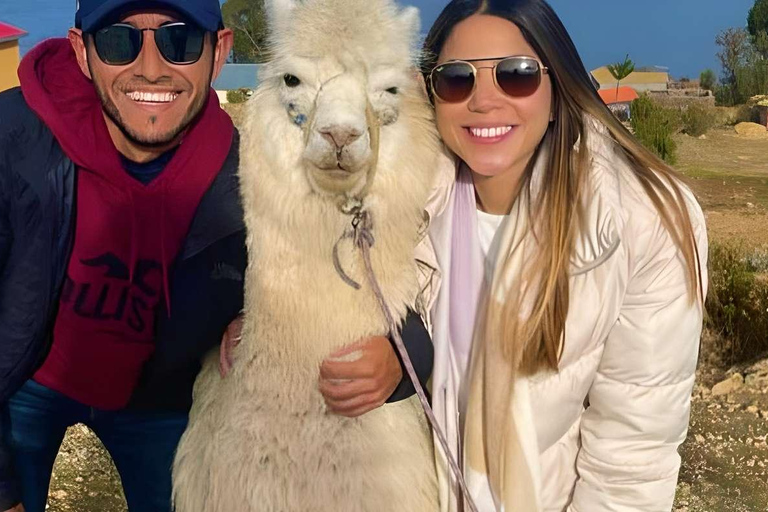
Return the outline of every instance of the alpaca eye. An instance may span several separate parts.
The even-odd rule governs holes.
[[[385,90],[390,94],[395,95],[399,93],[399,91],[398,87],[392,87]]]
[[[301,83],[300,79],[293,75],[287,74],[285,74],[283,78],[285,83],[287,87],[293,88],[299,86]]]

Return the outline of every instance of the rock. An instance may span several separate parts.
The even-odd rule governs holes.
[[[699,444],[703,444],[707,441],[706,440],[703,435],[699,434],[696,434],[695,437],[695,441]]]
[[[706,140],[707,138],[705,134],[703,134],[697,138],[700,140]]]
[[[768,374],[756,373],[752,373],[747,375],[745,379],[745,385],[751,388],[756,389],[760,389],[768,387]]]
[[[727,395],[738,389],[742,387],[744,383],[744,378],[740,373],[736,373],[727,379],[715,385],[712,389],[712,396],[720,396]]]
[[[750,406],[746,408],[746,410],[749,413],[753,414],[757,414],[759,413],[759,409],[757,406],[753,405]]]
[[[748,138],[768,138],[768,129],[764,126],[756,123],[744,122],[745,123],[740,123],[735,126],[735,130],[737,134],[743,137]]]
[[[747,207],[751,209],[751,208],[755,208],[755,205],[753,203],[749,202],[746,205]]]

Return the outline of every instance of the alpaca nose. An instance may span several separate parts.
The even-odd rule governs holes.
[[[321,135],[330,143],[334,145],[339,150],[351,144],[361,137],[362,132],[355,128],[347,126],[338,126],[334,127],[331,127],[321,131]]]

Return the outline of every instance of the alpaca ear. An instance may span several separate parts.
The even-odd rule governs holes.
[[[292,12],[298,6],[299,0],[265,0],[265,8],[269,24],[274,27],[283,24],[290,19]]]
[[[419,9],[413,6],[409,6],[402,9],[398,16],[400,24],[407,30],[412,44],[415,45],[418,40],[421,26],[420,19]]]

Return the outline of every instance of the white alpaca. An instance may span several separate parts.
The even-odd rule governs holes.
[[[248,235],[249,266],[246,277],[245,318],[242,343],[234,350],[235,369],[223,380],[217,372],[218,353],[209,355],[195,386],[195,400],[188,429],[181,441],[174,466],[174,497],[177,512],[327,511],[340,512],[426,512],[438,509],[432,438],[417,398],[385,406],[354,420],[328,413],[318,389],[319,365],[329,354],[360,339],[389,332],[386,322],[367,280],[360,251],[347,238],[339,244],[339,263],[344,272],[363,287],[357,291],[344,282],[333,266],[333,248],[353,219],[339,209],[350,198],[360,198],[372,218],[375,241],[370,258],[388,304],[400,320],[415,303],[418,289],[414,248],[423,236],[423,208],[437,164],[438,141],[430,108],[419,90],[411,54],[419,26],[416,9],[399,10],[392,0],[276,0],[268,2],[272,32],[272,61],[261,70],[261,86],[250,101],[242,139],[240,178]]]

